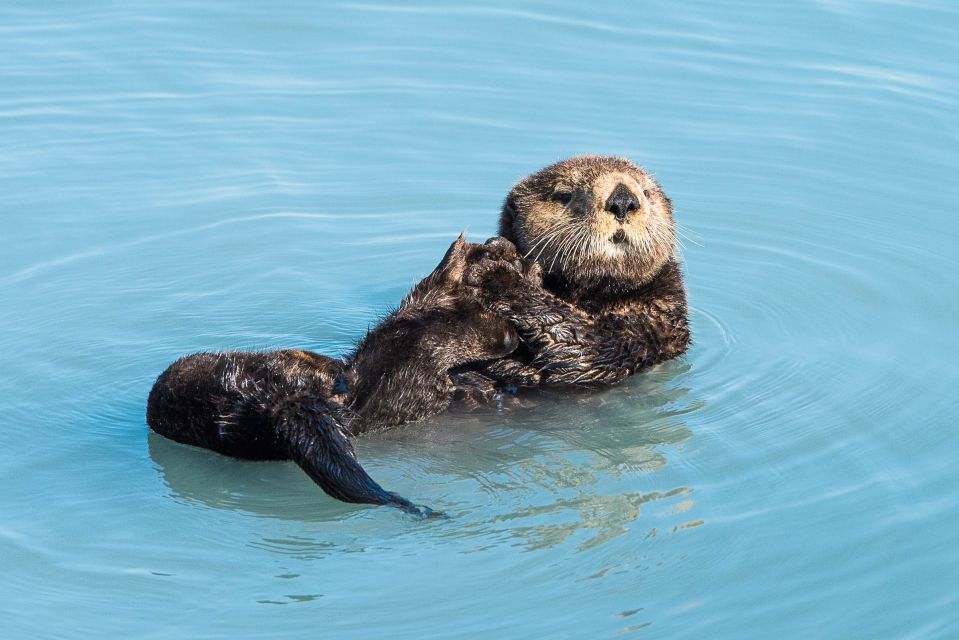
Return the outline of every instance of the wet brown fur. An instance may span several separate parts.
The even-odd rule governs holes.
[[[481,245],[457,239],[436,269],[342,361],[302,350],[194,354],[177,360],[157,379],[148,399],[147,420],[152,429],[170,438],[241,458],[294,460],[331,496],[349,502],[392,504],[416,513],[429,512],[380,487],[358,464],[349,438],[356,434],[422,418],[443,411],[455,395],[486,400],[505,385],[521,387],[612,384],[644,368],[684,353],[689,343],[685,292],[674,252],[675,235],[671,204],[653,178],[640,167],[619,158],[581,157],[555,164],[517,183],[502,207],[500,236]],[[635,201],[636,209],[619,218],[606,209],[613,192]]]
[[[357,462],[350,438],[357,433],[415,420],[443,411],[451,400],[456,388],[448,372],[454,367],[509,355],[518,345],[517,335],[505,319],[483,308],[462,282],[471,246],[462,237],[453,244],[438,267],[412,290],[399,307],[372,330],[346,359],[338,360],[306,351],[200,353],[179,359],[159,376],[147,400],[147,422],[153,430],[176,441],[208,448],[227,455],[251,459],[293,459],[328,494],[343,501],[394,505],[415,513],[429,513],[377,485]]]

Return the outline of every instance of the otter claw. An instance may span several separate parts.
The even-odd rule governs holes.
[[[436,511],[424,505],[417,505],[397,494],[390,492],[391,501],[388,504],[396,507],[408,514],[416,517],[420,519],[447,519],[450,517],[441,511]]]

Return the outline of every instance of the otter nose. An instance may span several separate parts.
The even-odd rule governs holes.
[[[616,187],[605,203],[605,210],[613,214],[619,222],[624,222],[629,214],[638,208],[638,200],[634,194],[624,185],[620,182]]]

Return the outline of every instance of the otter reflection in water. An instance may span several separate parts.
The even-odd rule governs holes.
[[[451,410],[411,426],[368,435],[362,444],[364,455],[377,463],[372,475],[385,473],[411,487],[422,481],[433,483],[429,493],[444,504],[455,505],[456,520],[466,519],[474,533],[499,531],[507,520],[522,544],[538,545],[560,530],[552,519],[545,522],[526,516],[530,510],[563,512],[562,523],[589,535],[621,525],[629,510],[602,511],[601,523],[587,510],[601,502],[631,500],[632,496],[620,497],[619,487],[631,494],[643,486],[643,495],[667,494],[678,488],[669,475],[638,481],[634,476],[652,474],[669,464],[671,456],[662,448],[679,446],[692,436],[686,415],[700,407],[702,401],[690,395],[688,365],[679,359],[602,393],[531,390],[511,399],[501,411],[491,406],[471,408],[455,403]],[[148,453],[169,496],[176,501],[282,521],[302,521],[333,524],[352,514],[348,505],[324,498],[311,482],[297,478],[303,473],[293,465],[251,462],[243,464],[200,448],[184,447],[152,432],[148,436]],[[348,545],[355,539],[323,536],[321,544]],[[302,549],[291,543],[290,552]]]
[[[671,205],[656,182],[643,169],[621,158],[581,157],[555,164],[521,181],[509,194],[500,217],[500,236],[481,244],[467,244],[461,235],[434,271],[414,288],[397,309],[366,336],[353,353],[341,361],[297,349],[260,353],[203,353],[180,358],[159,377],[148,399],[147,422],[154,431],[175,440],[245,459],[293,459],[328,495],[347,502],[395,505],[409,512],[429,515],[431,511],[383,489],[359,466],[350,436],[427,417],[445,409],[456,395],[482,402],[506,387],[598,386],[616,383],[630,374],[683,353],[689,342],[685,292],[675,256],[675,233]]]

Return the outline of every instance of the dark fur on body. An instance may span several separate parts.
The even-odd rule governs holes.
[[[470,246],[458,238],[437,268],[342,361],[303,351],[198,354],[180,359],[159,377],[148,400],[147,422],[155,431],[172,439],[238,457],[257,459],[293,459],[331,496],[348,502],[391,504],[416,513],[421,509],[376,484],[357,463],[349,436],[426,417],[444,410],[455,395],[487,400],[505,386],[521,387],[612,384],[639,370],[684,353],[690,341],[683,278],[674,256],[675,233],[670,201],[646,171],[621,158],[584,157],[555,164],[519,182],[506,200],[500,222],[500,238]]]
[[[461,282],[469,248],[462,237],[452,246],[437,269],[414,288],[395,311],[368,333],[351,355],[341,361],[306,351],[203,353],[180,358],[159,376],[148,398],[147,422],[154,431],[179,442],[200,446],[228,455],[251,459],[292,459],[330,496],[348,502],[395,505],[414,513],[430,512],[380,487],[358,464],[350,439],[353,434],[428,417],[445,409],[456,391],[448,370],[463,364],[502,357],[515,350],[519,339],[506,320],[484,309]]]

